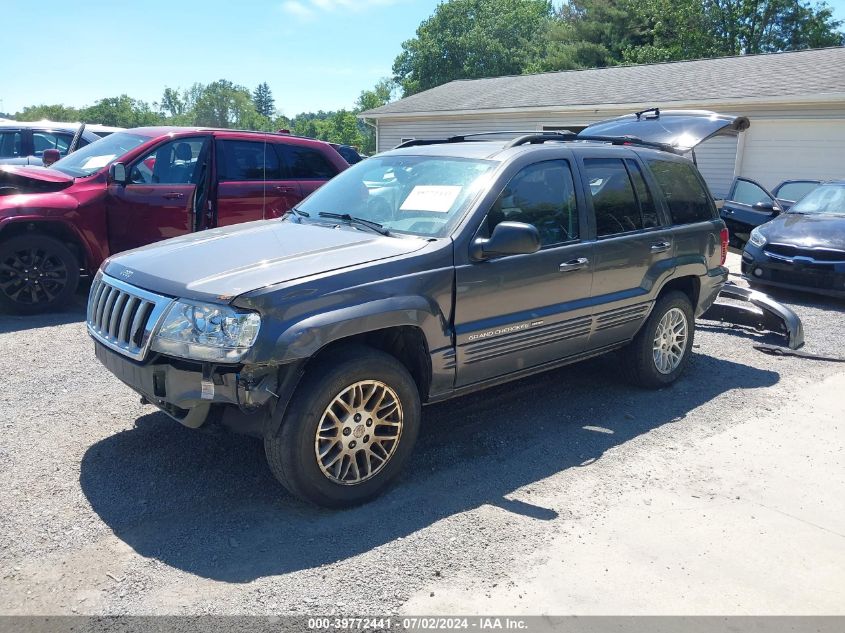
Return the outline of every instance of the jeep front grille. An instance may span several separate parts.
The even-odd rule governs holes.
[[[147,352],[153,332],[173,299],[145,291],[103,274],[98,274],[91,286],[87,311],[87,327],[91,336],[104,345],[124,355],[136,360],[142,360]]]

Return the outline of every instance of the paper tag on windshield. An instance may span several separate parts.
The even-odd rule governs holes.
[[[95,169],[106,166],[110,161],[114,159],[116,155],[112,154],[112,155],[97,156],[93,156],[87,159],[83,165],[82,164],[82,169]]]
[[[445,186],[421,185],[415,187],[401,205],[399,210],[406,211],[417,211],[447,213],[450,210],[461,191],[462,186]]]

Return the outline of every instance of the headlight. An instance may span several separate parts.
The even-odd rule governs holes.
[[[152,343],[152,349],[162,353],[193,360],[224,362],[238,362],[253,344],[259,332],[261,320],[258,313],[238,310],[229,306],[209,304],[182,300],[172,303]]]
[[[749,243],[757,247],[763,247],[766,243],[766,238],[762,234],[759,228],[754,228],[751,232],[749,238]]]

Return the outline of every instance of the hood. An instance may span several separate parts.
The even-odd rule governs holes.
[[[421,239],[382,236],[344,227],[336,228],[275,220],[266,220],[205,231],[169,240],[121,254],[108,261],[105,270],[107,274],[147,290],[172,296],[215,301],[228,301],[241,294],[275,284],[411,253],[424,247],[428,241]]]
[[[57,191],[67,188],[74,182],[74,178],[54,169],[33,166],[17,165],[0,165],[0,195],[28,193],[45,193]]]
[[[579,137],[634,137],[639,140],[664,145],[679,153],[689,151],[708,139],[718,135],[735,135],[751,126],[747,117],[738,117],[718,114],[710,111],[679,110],[652,109],[596,123],[587,127],[578,134]]]
[[[821,214],[815,215],[791,213],[782,213],[776,218],[760,227],[760,231],[769,243],[775,243],[791,245],[806,248],[825,248],[845,251],[845,215]]]

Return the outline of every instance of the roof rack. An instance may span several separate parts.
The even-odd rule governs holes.
[[[521,134],[507,143],[505,149],[528,144],[541,144],[547,142],[566,142],[587,141],[602,142],[617,145],[627,145],[645,147],[675,153],[679,153],[677,148],[669,144],[646,141],[638,137],[627,135],[619,136],[580,135],[567,130],[538,132],[534,131],[503,131],[485,132],[459,135],[441,139],[410,139],[399,144],[393,149],[398,149],[437,144],[460,143],[482,136]]]
[[[473,139],[477,137],[501,135],[536,135],[537,131],[513,130],[506,131],[493,131],[473,133],[438,139],[410,139],[399,144],[393,149],[398,149],[410,147],[436,144],[457,143],[465,142],[469,139]],[[567,130],[561,131],[550,131],[544,132],[544,134],[553,135],[558,139],[564,135],[573,134]]]

